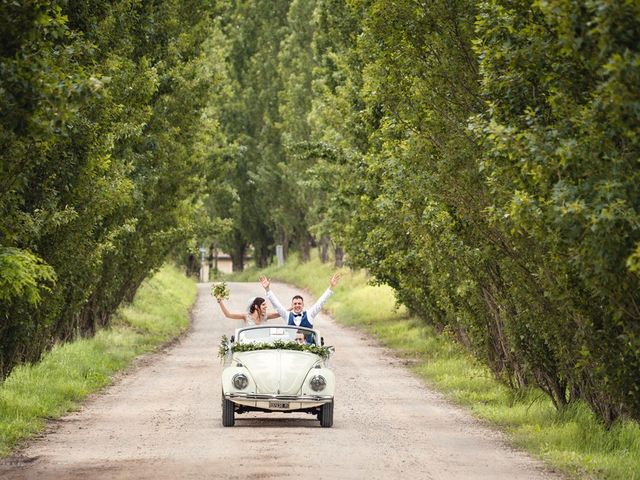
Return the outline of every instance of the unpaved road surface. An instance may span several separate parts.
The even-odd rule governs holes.
[[[200,284],[191,332],[164,353],[147,356],[113,385],[87,401],[80,411],[52,424],[48,432],[13,457],[0,461],[0,479],[273,479],[277,478],[342,479],[555,479],[560,477],[543,469],[539,463],[507,446],[501,434],[482,426],[461,409],[452,406],[408,372],[401,361],[360,332],[337,325],[327,315],[317,318],[315,325],[336,351],[331,361],[338,381],[333,428],[321,428],[313,415],[250,413],[237,416],[235,428],[224,428],[221,424],[220,378],[222,366],[217,351],[221,335],[229,335],[241,322],[224,318],[209,293],[209,284]],[[231,283],[230,310],[243,311],[250,297],[263,293],[258,284]],[[277,283],[272,288],[284,303],[297,291]]]

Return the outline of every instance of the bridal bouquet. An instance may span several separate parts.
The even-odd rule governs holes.
[[[217,299],[228,300],[230,293],[229,289],[224,281],[217,283],[213,284],[211,290],[213,296]]]

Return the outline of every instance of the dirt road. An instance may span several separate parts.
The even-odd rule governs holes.
[[[361,333],[335,324],[326,316],[319,317],[315,324],[327,341],[337,349],[332,361],[338,383],[333,428],[321,428],[316,418],[306,414],[269,414],[257,413],[238,415],[235,428],[221,427],[220,384],[221,365],[217,351],[221,334],[230,334],[239,322],[223,318],[209,293],[209,284],[200,284],[191,332],[166,352],[147,357],[103,393],[94,397],[79,411],[53,424],[50,432],[13,457],[0,462],[0,478],[7,479],[262,479],[285,478],[335,479],[552,479],[560,478],[543,470],[539,463],[505,445],[501,435],[482,426],[463,411],[452,406],[422,384],[403,367],[403,363]],[[251,296],[262,294],[258,284],[231,284],[230,310],[242,311]],[[278,283],[272,289],[284,302],[298,292]]]

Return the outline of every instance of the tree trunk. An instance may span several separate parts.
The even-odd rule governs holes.
[[[271,255],[270,254],[269,249],[264,243],[260,242],[255,245],[254,258],[257,267],[262,268],[268,266]]]
[[[281,238],[282,238],[283,254],[285,261],[288,256],[289,248],[289,240],[288,236],[286,232],[283,232]]]
[[[309,235],[305,234],[302,238],[300,245],[300,259],[302,263],[310,261],[311,256],[310,251],[311,253],[311,244]]]
[[[246,245],[243,243],[237,243],[234,247],[230,253],[231,258],[232,262],[232,272],[240,272],[244,270],[244,259],[246,251]]]
[[[502,317],[501,308],[495,296],[494,292],[498,290],[498,285],[494,284],[481,288],[487,309],[487,336],[488,346],[487,357],[489,365],[497,378],[506,378],[512,388],[521,388],[525,386],[525,376],[522,370],[522,366],[514,356],[511,350],[511,346],[508,338],[504,332],[504,321]]]
[[[322,263],[327,263],[329,258],[329,253],[328,255],[329,247],[329,238],[326,236],[322,236],[320,242],[320,259]]]
[[[186,264],[187,276],[191,277],[195,275],[198,270],[196,259],[195,255],[189,253]]]
[[[336,246],[334,252],[334,256],[335,258],[334,263],[335,267],[340,268],[344,266],[344,252],[341,246]]]

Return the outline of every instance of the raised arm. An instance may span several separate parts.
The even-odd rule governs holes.
[[[240,313],[233,313],[228,311],[222,300],[223,299],[218,298],[217,301],[223,313],[227,318],[232,319],[241,320],[245,320],[245,315]]]
[[[263,276],[264,277],[260,277],[260,282],[265,290],[267,298],[269,299],[272,305],[282,319],[286,322],[288,321],[288,316],[289,312],[284,308],[275,295],[270,289],[270,282],[268,278]]]
[[[320,312],[323,306],[333,294],[333,290],[337,285],[341,275],[340,273],[336,273],[331,277],[329,287],[322,295],[307,311],[308,316],[312,319],[316,317]]]

